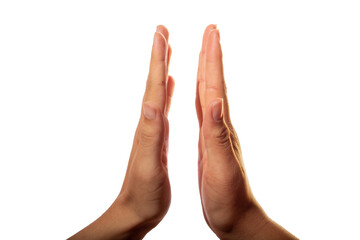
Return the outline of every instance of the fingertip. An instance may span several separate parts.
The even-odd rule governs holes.
[[[211,32],[213,30],[217,29],[217,25],[215,24],[210,24],[206,27],[205,32],[207,33]]]
[[[206,51],[206,59],[209,60],[213,60],[214,58],[218,58],[222,56],[222,53],[220,43],[220,37],[219,30],[217,29],[213,29],[209,34],[207,42]]]
[[[158,25],[156,29],[156,31],[162,33],[166,40],[167,42],[169,38],[169,32],[167,28],[163,25]]]
[[[173,77],[169,75],[168,77],[168,81],[167,85],[168,89],[168,96],[171,97],[173,96],[175,85],[175,81]]]
[[[161,32],[155,32],[154,36],[153,49],[153,56],[157,57],[156,58],[156,59],[164,61],[166,59],[167,51],[167,45],[166,40],[164,36]]]
[[[146,88],[144,96],[144,101],[150,100],[157,104],[163,112],[165,110],[166,102],[166,93],[167,71],[167,45],[166,40],[162,33],[158,32],[154,32],[154,41],[151,54],[150,64],[148,77],[146,85]]]
[[[168,54],[169,60],[171,58],[172,52],[172,48],[170,44],[168,44]]]
[[[172,98],[175,86],[175,82],[172,76],[168,76],[167,91],[167,99],[165,112],[165,116],[168,116],[169,113],[172,100]]]
[[[207,29],[217,29],[217,24],[209,24],[207,27]]]
[[[164,37],[163,33],[159,32],[155,32],[154,37],[154,43],[156,43],[158,45],[165,47],[167,47],[167,42],[165,36]]]
[[[217,29],[213,29],[209,32],[208,39],[208,46],[210,43],[214,44],[212,43],[216,43],[220,41],[220,37],[219,30]]]
[[[167,66],[168,68],[166,69],[169,69],[170,62],[172,54],[172,49],[170,45],[171,44],[168,44],[167,57]]]
[[[213,24],[211,24],[207,26],[204,32],[203,36],[202,47],[202,51],[205,51],[206,44],[209,34],[211,31],[216,29],[217,27],[217,25]]]

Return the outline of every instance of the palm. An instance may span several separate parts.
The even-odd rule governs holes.
[[[142,219],[153,219],[162,218],[166,213],[169,207],[170,203],[171,194],[169,180],[167,173],[164,169],[158,168],[151,171],[143,171],[139,169],[133,169],[135,173],[131,173],[131,178],[128,183],[127,187],[129,188],[129,198],[131,198],[133,203],[136,207],[136,211]]]
[[[247,181],[246,176],[240,161],[237,156],[241,157],[241,154],[234,149],[232,159],[225,164],[224,165],[221,158],[211,164],[208,164],[208,158],[206,149],[202,145],[202,140],[203,138],[202,131],[200,131],[199,156],[199,182],[202,204],[205,218],[210,227],[214,227],[223,229],[232,226],[239,215],[247,209],[252,202],[251,193]],[[238,140],[233,137],[234,142]],[[238,203],[242,203],[241,207]]]

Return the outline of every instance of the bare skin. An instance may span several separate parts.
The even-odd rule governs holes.
[[[170,107],[172,94],[174,89],[174,81],[172,77],[168,75],[168,67],[171,55],[171,48],[168,42],[169,34],[167,29],[163,26],[158,26],[154,36],[149,73],[145,91],[140,119],[136,131],[130,156],[126,174],[121,191],[117,198],[107,211],[99,218],[88,226],[70,238],[71,240],[82,239],[141,239],[153,228],[160,222],[167,212],[170,204],[171,198],[170,186],[167,168],[167,155],[169,131],[169,124],[167,118]]]
[[[243,162],[239,141],[230,120],[229,107],[223,73],[222,56],[219,32],[214,25],[209,25],[205,31],[199,61],[196,94],[196,108],[200,127],[199,136],[199,187],[205,220],[214,233],[221,239],[263,239],[298,239],[268,217],[255,199],[250,189]],[[69,239],[74,240],[82,239],[93,240],[141,239],[163,219],[170,205],[171,195],[167,166],[167,156],[169,133],[169,123],[167,119],[175,83],[173,78],[167,74],[171,55],[171,48],[168,43],[169,35],[168,31],[165,27],[160,25],[155,32],[149,71],[140,119],[136,131],[125,177],[121,191],[115,201],[102,216]]]
[[[223,71],[222,55],[219,31],[215,25],[210,25],[205,29],[199,60],[196,96],[196,107],[199,123],[199,159],[198,163],[199,175],[199,187],[205,220],[214,233],[221,239],[297,239],[268,217],[255,199],[250,188],[243,162],[239,140],[230,119],[229,106],[226,93],[226,88]]]

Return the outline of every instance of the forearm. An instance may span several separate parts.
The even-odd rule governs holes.
[[[125,202],[118,198],[106,212],[100,217],[95,221],[73,236],[68,239],[71,240],[78,240],[82,239],[91,240],[114,240],[137,239],[142,239],[152,228],[156,226],[156,223],[150,223],[143,220],[138,217],[130,208]]]

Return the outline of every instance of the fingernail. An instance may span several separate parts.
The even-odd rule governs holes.
[[[218,29],[214,29],[212,30],[211,30],[208,37],[214,39],[216,42],[216,40],[220,41],[220,34]]]
[[[144,115],[146,119],[151,120],[155,119],[156,115],[156,111],[153,107],[148,104],[150,103],[145,102],[143,105],[143,109]]]
[[[159,24],[156,28],[156,32],[159,32],[160,25]]]
[[[222,120],[223,116],[223,100],[222,98],[218,98],[213,104],[212,102],[212,113],[213,119],[214,121],[218,121]]]
[[[219,29],[215,29],[214,31],[218,40],[220,41],[220,33]]]

